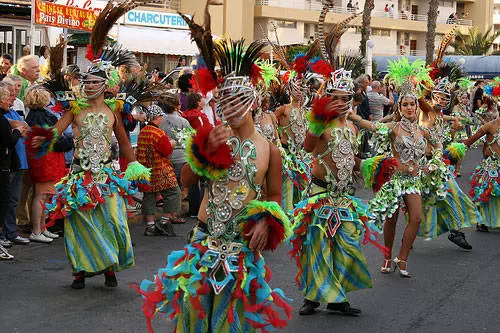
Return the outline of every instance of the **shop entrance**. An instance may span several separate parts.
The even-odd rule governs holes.
[[[13,56],[15,62],[24,55],[23,50],[24,47],[30,44],[29,37],[29,27],[18,27],[10,25],[0,25],[0,54],[9,54]],[[34,53],[38,55],[38,50],[40,46],[41,32],[38,30],[36,30],[34,36],[33,35],[35,47]]]

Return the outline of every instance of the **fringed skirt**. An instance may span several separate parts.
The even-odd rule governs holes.
[[[482,223],[492,228],[500,228],[500,160],[490,157],[488,157],[483,160],[481,164],[475,168],[471,175],[471,180],[470,184],[472,188],[469,193],[471,196],[482,218]]]
[[[283,292],[279,289],[272,289],[269,284],[271,277],[271,272],[260,253],[253,252],[241,242],[223,243],[208,236],[204,226],[194,228],[193,242],[180,251],[174,251],[168,257],[166,267],[159,270],[153,281],[144,280],[138,290],[143,297],[143,312],[147,319],[149,332],[152,332],[151,320],[157,312],[165,313],[176,324],[176,333],[194,332],[198,333],[213,332],[253,332],[258,330],[267,331],[284,328],[288,321],[280,316],[279,309],[286,314],[285,318],[291,319],[292,309],[287,303]]]
[[[461,189],[450,171],[450,175],[445,188],[446,194],[443,199],[434,200],[428,196],[425,197],[423,203],[423,219],[419,229],[418,235],[422,237],[431,238],[435,238],[443,234],[452,230],[459,230],[463,228],[468,228],[481,221],[481,217],[473,202]]]
[[[83,271],[90,274],[100,273],[110,268],[117,271],[135,266],[131,240],[127,222],[125,197],[135,192],[130,183],[119,172],[107,167],[102,170],[98,180],[93,180],[90,172],[83,171],[69,174],[56,185],[56,193],[46,206],[48,214],[50,220],[64,218],[65,228],[65,242],[66,252],[74,273]]]
[[[346,196],[335,200],[329,193],[322,193],[310,197],[297,205],[294,215],[294,234],[288,239],[292,249],[290,253],[291,257],[295,259],[298,269],[296,280],[306,299],[313,301],[328,303],[335,303],[347,301],[346,293],[354,290],[372,288],[372,283],[366,260],[361,248],[362,243],[370,241],[375,243],[375,238],[367,227],[368,219],[367,207],[354,197]]]

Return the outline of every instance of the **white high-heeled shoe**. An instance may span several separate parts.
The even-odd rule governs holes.
[[[381,273],[386,274],[390,273],[391,269],[391,263],[392,263],[391,259],[384,259],[384,262],[380,269],[380,271]]]
[[[397,257],[396,256],[393,260],[393,262],[396,264],[394,270],[395,272],[397,268],[399,271],[400,276],[406,278],[411,278],[411,276],[407,270],[403,270],[399,267],[399,263],[405,263],[407,266],[407,262],[406,260],[402,260]]]

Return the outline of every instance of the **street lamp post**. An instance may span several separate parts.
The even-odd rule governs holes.
[[[366,45],[366,61],[367,61],[365,70],[365,74],[371,75],[369,76],[372,77],[372,67],[373,55],[374,41],[370,40],[367,40]]]

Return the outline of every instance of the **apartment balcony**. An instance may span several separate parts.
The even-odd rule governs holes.
[[[500,14],[494,14],[493,17],[493,24],[495,25],[499,25],[500,23]]]
[[[300,0],[256,0],[255,4],[259,7],[269,7],[284,8],[288,10],[281,10],[282,15],[286,14],[289,11],[311,11],[316,12],[322,9],[321,3],[316,1]],[[397,20],[427,22],[427,15],[418,15],[402,12],[397,12],[390,15],[382,10],[373,10],[371,16],[373,18],[380,18],[384,20],[388,19],[396,21]],[[456,20],[442,19],[436,23],[451,26],[455,24],[462,26],[472,26],[473,24],[471,20],[459,19]],[[354,9],[349,9],[346,7],[331,6],[330,13],[343,14],[347,17],[349,15],[355,13]],[[391,22],[386,21],[386,25],[391,25]],[[317,12],[316,14],[316,21],[317,19]]]

